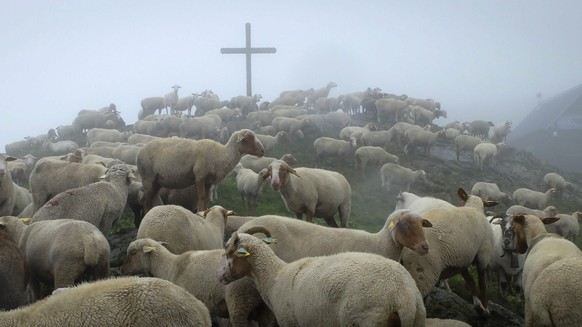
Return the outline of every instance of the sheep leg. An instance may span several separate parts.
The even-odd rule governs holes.
[[[474,280],[466,267],[461,270],[462,277],[464,278],[465,282],[471,293],[473,298],[473,304],[476,311],[481,315],[485,316],[489,316],[490,314],[489,310],[485,306],[487,305],[486,294],[480,293],[480,297],[476,294],[478,294]],[[483,269],[478,269],[479,286],[481,291],[486,288],[484,275],[485,273]]]
[[[306,214],[306,221],[312,223],[313,223],[313,213],[309,211]]]
[[[333,216],[329,217],[324,217],[325,222],[326,220],[327,225],[331,227],[335,227],[337,228],[338,226]],[[344,227],[343,225],[342,227]]]
[[[245,212],[247,212],[247,209],[245,207],[245,198],[243,193],[241,193],[241,197],[243,210]]]
[[[151,187],[147,187],[148,183],[144,182],[143,181],[144,191],[144,202],[143,215],[147,214],[148,211],[155,206],[154,201],[154,200],[158,195],[158,193],[161,187],[160,186],[157,180],[154,179],[149,186]]]

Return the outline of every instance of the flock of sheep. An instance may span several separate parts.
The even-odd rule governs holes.
[[[97,110],[82,110],[70,125],[62,125],[44,134],[6,145],[6,154],[0,154],[0,308],[0,325],[41,325],[86,324],[116,326],[166,325],[171,326],[211,326],[211,319],[220,325],[304,326],[466,326],[464,322],[427,317],[423,299],[435,285],[459,273],[465,279],[478,315],[491,315],[487,293],[487,272],[496,274],[504,297],[510,285],[524,292],[526,325],[571,326],[582,318],[578,305],[582,291],[575,275],[582,273],[582,252],[573,242],[578,234],[582,213],[564,214],[551,205],[553,198],[577,191],[575,186],[553,171],[544,176],[545,190],[517,189],[510,195],[491,182],[476,182],[469,193],[459,188],[460,207],[438,198],[410,193],[411,186],[430,179],[430,172],[401,165],[400,158],[414,152],[428,159],[437,147],[450,147],[459,162],[470,152],[476,170],[495,170],[497,157],[508,147],[504,142],[512,126],[509,121],[496,125],[486,121],[454,122],[440,128],[433,120],[448,116],[437,101],[383,93],[379,88],[330,97],[335,82],[318,89],[284,91],[275,100],[260,102],[261,96],[238,96],[225,101],[209,90],[179,98],[179,85],[164,96],[144,98],[135,124],[126,126],[114,104]],[[397,197],[396,207],[377,234],[348,228],[353,206],[351,182],[333,164],[353,162],[359,176],[376,175],[384,191]],[[157,278],[109,277],[111,249],[106,237],[128,206],[133,214],[138,237],[129,246],[121,270],[124,275],[146,274]],[[217,186],[231,174],[236,176],[236,187],[248,216],[233,216],[233,212],[219,205]],[[274,215],[255,216],[264,185],[267,181],[296,219]],[[267,156],[301,139],[313,139],[313,167],[297,167],[298,159],[290,152],[279,158]],[[502,216],[484,210],[501,202],[509,209]],[[353,115],[369,117],[365,126],[351,125]],[[468,267],[476,265],[477,286]],[[313,224],[315,218],[322,218],[328,226]]]

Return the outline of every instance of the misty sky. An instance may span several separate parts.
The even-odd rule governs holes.
[[[0,151],[4,151],[5,144],[43,133],[62,124],[71,124],[80,109],[98,109],[114,102],[127,124],[135,123],[142,97],[163,96],[175,84],[181,85],[180,96],[209,89],[225,99],[246,93],[244,55],[221,55],[220,47],[244,47],[244,24],[251,22],[253,47],[277,47],[277,54],[261,54],[253,56],[253,92],[263,94],[263,100],[273,100],[283,89],[320,88],[332,80],[339,85],[329,94],[333,96],[378,86],[386,92],[422,98],[435,98],[448,112],[449,118],[434,121],[443,125],[448,121],[483,119],[498,122],[509,119],[516,124],[536,106],[536,94],[540,92],[547,98],[582,83],[582,21],[579,16],[582,11],[582,2],[575,0],[543,1],[342,1],[30,1],[3,1],[0,13],[0,73],[0,104],[2,109]]]

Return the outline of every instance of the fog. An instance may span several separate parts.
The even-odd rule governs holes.
[[[115,103],[126,124],[136,122],[141,99],[170,92],[173,84],[181,85],[180,96],[211,89],[223,99],[246,93],[244,55],[220,54],[221,47],[244,47],[245,23],[252,24],[252,45],[256,47],[277,47],[277,54],[253,54],[253,93],[261,93],[264,100],[273,100],[282,90],[324,87],[330,81],[337,83],[330,97],[378,86],[385,92],[438,100],[448,112],[448,119],[439,119],[434,122],[442,125],[449,121],[482,119],[494,121],[512,120],[515,125],[535,107],[539,91],[546,99],[582,82],[581,2],[573,0],[549,1],[368,1],[362,2],[305,1],[4,1],[0,15],[0,60],[1,152],[6,144],[43,133],[62,124],[71,124],[79,110],[100,108]]]

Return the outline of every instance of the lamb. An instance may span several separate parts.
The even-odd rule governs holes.
[[[407,143],[404,147],[404,152],[408,154],[410,146],[420,146],[424,147],[425,156],[430,157],[430,150],[432,145],[440,138],[445,138],[447,133],[443,130],[439,130],[438,132],[434,133],[430,131],[419,128],[408,128],[404,133],[404,137],[407,141],[405,142]]]
[[[486,269],[489,265],[492,248],[492,231],[489,223],[483,212],[485,204],[489,205],[494,203],[484,203],[479,197],[467,195],[464,190],[458,189],[458,195],[465,203],[465,207],[458,207],[436,208],[423,213],[422,217],[430,221],[434,228],[426,229],[426,235],[431,248],[427,255],[421,256],[407,249],[403,249],[401,262],[414,278],[423,297],[427,295],[439,280],[446,279],[456,274],[461,273],[473,297],[474,306],[477,312],[485,316],[489,315],[485,276]],[[479,291],[475,287],[475,283],[468,269],[472,263],[476,263],[479,280]]]
[[[551,224],[560,218],[541,218],[531,215],[515,215],[511,223],[511,230],[516,234],[516,252],[526,255],[522,277],[525,302],[525,316],[526,326],[533,326],[534,322],[549,326],[565,319],[564,315],[569,315],[582,319],[578,309],[567,312],[555,306],[558,302],[569,301],[560,299],[567,294],[563,288],[571,288],[577,283],[552,276],[551,282],[544,278],[540,279],[547,267],[566,258],[582,258],[582,251],[573,243],[554,234],[545,232],[544,224]],[[547,298],[544,289],[548,289],[538,281],[543,281],[561,292],[559,296]],[[542,308],[538,307],[540,302],[553,303],[555,308],[548,307]],[[577,303],[568,303],[564,308],[577,308]],[[560,326],[576,325],[579,321],[571,321],[570,324],[556,324]],[[567,299],[576,300],[576,297]]]
[[[226,244],[223,258],[219,270],[219,278],[222,283],[227,284],[248,275],[254,282],[264,301],[274,313],[280,326],[295,326],[303,324],[309,326],[338,326],[343,325],[376,326],[400,323],[404,326],[424,326],[426,313],[422,299],[410,276],[402,266],[396,262],[374,254],[364,253],[342,253],[330,256],[305,258],[289,263],[280,260],[264,242],[249,234],[235,232]],[[261,231],[270,236],[268,231],[262,227]],[[377,283],[378,279],[384,282]]]
[[[7,170],[7,163],[13,161],[17,160],[17,158],[0,153],[0,216],[7,216],[12,214],[14,207],[14,184],[12,178],[10,174]]]
[[[144,213],[148,212],[153,206],[153,201],[161,187],[166,187],[176,189],[196,184],[198,198],[197,202],[199,211],[203,211],[207,206],[209,189],[212,184],[216,184],[225,178],[240,160],[243,154],[251,154],[260,157],[264,156],[264,148],[256,138],[254,132],[246,129],[233,133],[226,145],[210,140],[193,140],[174,138],[153,140],[144,145],[138,154],[136,163],[138,167],[144,189]]]
[[[179,88],[182,88],[178,85],[173,85],[172,87],[173,91],[164,95],[164,108],[166,112],[167,115],[168,113],[168,106],[172,112],[174,112],[173,108],[176,104],[178,101],[178,92]],[[161,108],[157,110],[159,110],[159,114],[161,114]]]
[[[45,293],[41,293],[41,284],[46,284],[50,290],[69,286],[83,280],[95,280],[109,277],[109,264],[110,248],[107,239],[94,225],[84,221],[64,219],[41,221],[27,225],[19,218],[11,216],[0,217],[0,225],[5,225],[12,238],[18,245],[25,258],[28,269],[28,284],[31,289],[33,301],[45,297]]]
[[[178,254],[193,250],[203,250],[218,249],[222,247],[223,243],[225,225],[228,216],[234,213],[219,206],[215,206],[197,215],[179,206],[173,205],[161,205],[154,208],[145,215],[137,231],[136,239],[150,238],[163,242],[167,242],[166,247],[171,253]]]
[[[226,318],[230,317],[231,325],[236,326],[246,326],[251,314],[261,309],[263,302],[252,281],[246,278],[226,286],[222,285],[216,277],[216,268],[219,264],[223,253],[223,249],[211,250],[189,251],[178,254],[172,253],[158,242],[149,238],[134,240],[127,248],[127,255],[121,269],[123,275],[143,273],[169,281],[183,288],[202,302],[208,309],[211,316]],[[245,300],[231,295],[233,291],[241,294]]]
[[[420,170],[414,171],[406,167],[401,166],[395,163],[387,163],[381,166],[380,173],[382,183],[381,186],[389,192],[391,191],[391,187],[398,186],[399,188],[399,192],[406,191],[410,191],[410,186],[419,180],[426,181],[426,174],[424,170]]]
[[[492,130],[489,131],[489,135],[488,136],[492,143],[493,142],[505,142],[507,136],[510,132],[511,127],[512,123],[511,121],[505,121],[505,122],[494,126]]]
[[[270,153],[275,147],[275,146],[280,145],[285,141],[289,141],[289,137],[286,131],[280,131],[274,136],[260,134],[256,134],[256,136],[264,147],[266,153]]]
[[[357,148],[357,144],[355,139],[351,139],[350,141],[347,141],[336,139],[329,137],[320,137],[313,141],[313,146],[315,150],[315,167],[320,166],[323,157],[327,157],[348,158],[353,157],[354,153]]]
[[[110,230],[115,223],[122,215],[127,201],[130,183],[136,179],[131,168],[128,165],[122,164],[113,166],[106,171],[104,175],[100,177],[101,181],[77,188],[67,190],[56,195],[38,210],[34,214],[31,220],[33,222],[57,219],[72,219],[86,221],[96,226],[103,234],[107,236]]]
[[[358,126],[349,126],[345,127],[341,130],[339,134],[339,138],[345,140],[350,140],[352,134],[356,133],[360,133],[362,135],[367,132],[374,131],[378,130],[377,129],[376,125],[372,123],[369,123],[362,127]]]
[[[546,207],[547,203],[556,196],[557,192],[556,188],[550,188],[544,193],[536,191],[531,190],[527,188],[519,188],[515,190],[512,196],[513,199],[516,204],[528,207],[540,209]]]
[[[482,142],[480,138],[473,136],[465,134],[459,134],[454,140],[456,151],[457,161],[459,161],[461,152],[465,151],[465,150],[469,151],[473,151],[476,146]]]
[[[574,184],[565,180],[562,176],[556,173],[548,173],[544,176],[543,181],[546,186],[550,188],[554,188],[559,191],[568,190],[573,192],[576,189]]]
[[[211,327],[211,322],[208,310],[201,302],[182,288],[170,282],[156,278],[123,277],[82,284],[76,287],[63,289],[46,299],[20,309],[0,313],[0,325],[7,326],[38,326],[51,327],[74,326],[101,326],[122,327],[159,326],[192,326]]]
[[[511,203],[512,199],[507,193],[500,191],[499,187],[495,183],[481,182],[476,182],[473,186],[471,190],[471,194],[478,196],[484,200],[491,200],[495,201],[502,202],[507,206]]]
[[[371,233],[356,229],[332,228],[319,225],[315,225],[302,221],[279,216],[269,215],[257,217],[247,221],[238,228],[239,232],[246,232],[258,226],[266,228],[277,236],[277,241],[270,246],[277,256],[286,262],[290,262],[302,258],[329,255],[344,252],[364,252],[377,254],[395,261],[399,260],[404,246],[421,255],[428,253],[429,245],[424,234],[423,227],[431,227],[430,223],[419,215],[405,210],[398,210],[388,216],[382,229],[375,233]]]
[[[476,145],[474,149],[474,161],[476,162],[480,169],[482,169],[484,165],[488,162],[490,167],[494,167],[496,163],[496,158],[500,152],[506,145],[502,143],[493,144],[488,142],[483,142]]]
[[[268,170],[264,169],[257,173],[250,169],[244,168],[242,164],[238,163],[234,170],[236,173],[236,182],[238,191],[241,195],[243,210],[246,210],[247,214],[254,215],[256,214],[256,208],[258,199],[261,195],[262,191],[262,185],[264,181],[263,175],[264,176]]]
[[[386,152],[383,148],[375,146],[365,146],[358,148],[355,152],[355,167],[360,167],[363,177],[365,174],[366,166],[369,164],[377,165],[379,167],[386,163],[392,163],[399,164],[399,157],[390,153]]]
[[[10,310],[16,308],[25,304],[26,274],[26,269],[25,260],[17,245],[11,237],[6,227],[0,223],[0,262],[3,262],[0,266],[0,310]]]
[[[341,227],[347,227],[351,212],[351,186],[345,177],[339,173],[327,170],[300,167],[296,169],[291,168],[289,165],[282,161],[273,161],[268,167],[264,179],[271,177],[271,186],[273,190],[279,192],[288,210],[294,213],[299,220],[305,213],[307,222],[313,222],[313,217],[320,217],[324,219],[329,226],[336,227],[338,226],[334,218],[335,213],[339,213],[339,218]]]
[[[289,154],[285,154],[279,159],[271,157],[266,157],[264,156],[259,158],[253,155],[245,155],[241,158],[240,163],[246,168],[250,169],[256,173],[258,173],[269,166],[269,164],[276,160],[280,160],[285,162],[289,165],[293,165],[297,163],[297,159],[293,155],[288,153]]]

